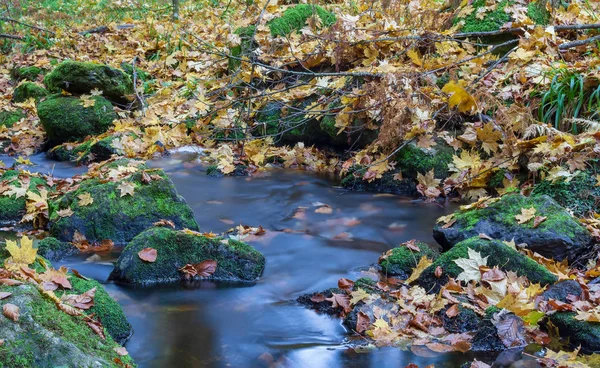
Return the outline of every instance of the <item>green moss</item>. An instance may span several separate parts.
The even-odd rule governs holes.
[[[100,96],[94,96],[90,98],[95,101],[94,106],[84,107],[82,100],[78,98],[58,95],[53,95],[41,101],[37,107],[39,118],[47,134],[49,142],[54,145],[70,141],[77,141],[91,135],[95,135],[103,133],[114,123],[112,122],[118,118],[110,102],[106,99]]]
[[[120,152],[113,145],[113,141],[118,137],[110,136],[99,140],[91,139],[79,144],[68,143],[57,146],[51,149],[47,154],[50,159],[61,161],[71,161],[80,164],[87,164],[91,162],[99,162],[107,160],[114,154],[118,154]]]
[[[255,281],[262,273],[265,261],[263,255],[247,244],[231,240],[223,242],[221,238],[211,238],[163,227],[149,229],[138,235],[129,243],[120,256],[110,277],[111,280],[141,285],[159,283],[169,283],[181,281],[182,276],[179,269],[187,264],[194,264],[207,260],[217,260],[217,269],[209,278],[214,279],[244,281]],[[157,249],[157,260],[152,263],[142,261],[138,256],[138,252],[147,247]]]
[[[16,198],[16,195],[7,196],[2,194],[0,197],[0,223],[9,224],[20,221],[22,217],[25,213],[26,203],[25,197]],[[16,170],[6,170],[0,177],[0,183],[14,187],[21,188],[21,183],[19,179],[19,175],[29,176],[28,175]],[[38,185],[48,189],[46,181],[40,178],[31,176],[33,177],[29,177],[29,185],[28,190],[39,194]]]
[[[316,13],[320,18],[322,23],[326,28],[332,25],[336,22],[336,18],[334,14],[317,5],[305,4],[301,4],[288,8],[281,17],[271,20],[268,24],[272,37],[282,36],[286,36],[293,32],[301,29],[306,26],[307,20]]]
[[[463,271],[454,261],[460,258],[468,258],[468,249],[472,249],[480,253],[482,257],[488,257],[487,261],[487,265],[491,267],[496,266],[505,271],[511,271],[515,272],[520,276],[525,276],[532,282],[544,285],[553,283],[557,281],[557,277],[551,273],[544,267],[528,257],[523,255],[499,241],[494,240],[492,241],[484,240],[477,237],[472,237],[456,244],[453,248],[444,253],[434,261],[432,265],[425,269],[419,278],[417,282],[427,290],[437,290],[448,281],[448,277],[455,278]],[[435,275],[435,271],[437,267],[441,267],[443,274],[439,279]]]
[[[53,237],[47,237],[37,243],[38,255],[43,257],[52,261],[58,261],[63,259],[66,257],[77,253],[78,249],[71,243],[66,242],[62,242],[57,239]]]
[[[420,251],[414,251],[405,246],[399,246],[388,251],[385,255],[380,258],[380,264],[385,275],[398,276],[405,279],[409,277],[413,270],[417,265],[422,257],[426,257],[433,261],[438,255],[438,253],[432,249],[429,245],[421,242],[415,243],[419,247]]]
[[[495,11],[486,12],[484,19],[478,19],[478,9],[486,6],[486,0],[474,0],[471,6],[475,9],[470,14],[463,18],[457,18],[453,20],[454,24],[465,21],[461,28],[461,32],[469,33],[474,32],[483,32],[496,31],[500,29],[502,25],[512,20],[509,14],[505,12],[505,7],[510,4],[510,1],[506,0],[497,3]]]
[[[358,279],[354,282],[353,289],[354,290],[363,289],[368,290],[372,289],[377,283],[376,281],[370,278],[366,277],[363,277]]]
[[[549,23],[551,14],[545,7],[546,1],[542,0],[533,1],[528,4],[527,10],[527,14],[530,19],[536,24],[541,25],[546,25]]]
[[[209,165],[206,169],[206,174],[213,177],[219,177],[223,175],[221,171],[219,169],[217,165]]]
[[[241,41],[240,45],[234,46],[230,48],[230,53],[232,57],[229,59],[228,70],[231,72],[239,69],[241,64],[241,60],[237,60],[245,56],[250,57],[252,52],[256,49],[257,45],[253,38],[255,31],[256,27],[253,25],[245,27],[241,27],[235,30],[234,34],[240,36]]]
[[[600,186],[595,185],[597,182],[595,176],[597,174],[591,171],[586,171],[578,174],[568,182],[561,180],[554,183],[547,180],[543,180],[535,186],[532,192],[533,195],[547,195],[551,197],[561,205],[572,211],[575,216],[580,217],[584,217],[598,211],[598,205],[600,202]]]
[[[400,170],[394,170],[384,173],[381,179],[376,179],[371,182],[366,181],[362,179],[366,170],[366,168],[360,165],[353,165],[341,179],[340,184],[342,187],[357,191],[365,191],[383,193],[391,193],[408,196],[413,196],[417,195],[415,180],[406,178],[401,180],[396,180],[394,177]]]
[[[0,114],[0,126],[4,126],[8,128],[12,127],[13,125],[19,121],[27,116],[24,111],[19,109],[20,110],[5,111],[1,111]]]
[[[12,101],[18,103],[24,102],[31,98],[37,101],[42,98],[47,96],[49,93],[47,90],[33,82],[24,82],[15,88],[13,94]]]
[[[34,66],[25,67],[15,68],[11,71],[11,76],[14,80],[18,81],[23,80],[36,81],[38,78],[38,76],[46,74],[47,70]]]
[[[121,100],[126,96],[134,93],[132,80],[127,74],[120,70],[105,65],[86,62],[65,61],[60,64],[50,73],[44,79],[44,83],[51,92],[60,92],[62,89],[72,93],[89,93],[95,89],[100,90],[106,98],[113,100]]]
[[[491,188],[499,188],[503,186],[503,182],[507,171],[505,170],[507,169],[500,169],[496,170],[489,179],[488,182],[488,186]]]
[[[397,153],[396,160],[398,163],[398,167],[401,171],[404,177],[411,178],[416,178],[418,173],[425,174],[434,169],[435,177],[441,179],[446,178],[449,174],[448,165],[453,159],[454,151],[451,147],[439,140],[436,145],[429,149],[422,149],[413,144],[408,144]]]
[[[582,351],[586,353],[592,353],[600,351],[600,341],[597,336],[600,336],[600,324],[596,323],[581,321],[575,319],[576,313],[572,312],[558,312],[547,316],[551,323],[558,328],[561,337],[568,338],[570,345],[576,347],[581,347]]]
[[[50,204],[50,230],[51,234],[61,240],[71,241],[76,230],[84,234],[89,241],[100,241],[109,238],[119,245],[127,242],[159,220],[171,220],[180,228],[198,229],[192,210],[188,207],[183,198],[178,195],[171,180],[159,169],[151,170],[150,174],[160,176],[161,180],[153,180],[147,184],[142,182],[142,170],[149,170],[147,166],[141,165],[138,172],[125,181],[131,182],[134,186],[134,196],[126,195],[121,198],[118,187],[122,182],[108,182],[104,183],[97,179],[90,179],[82,182],[77,190],[69,193]],[[90,206],[78,206],[78,196],[88,192],[94,200]],[[57,215],[56,210],[70,208],[74,211],[74,215],[62,218]],[[125,165],[126,160],[113,162],[107,167]]]

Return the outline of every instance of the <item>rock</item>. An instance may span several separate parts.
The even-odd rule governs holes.
[[[282,16],[274,19],[267,23],[273,37],[282,36],[286,36],[294,31],[298,31],[306,26],[307,20],[316,14],[317,14],[321,21],[321,23],[324,27],[328,27],[332,25],[336,22],[336,16],[318,5],[308,4],[298,4],[285,10]]]
[[[580,346],[582,352],[589,354],[600,352],[600,324],[591,322],[580,321],[574,318],[577,314],[573,312],[558,312],[553,314],[547,315],[548,320],[555,326],[557,327],[561,336],[568,337],[570,345],[575,348]]]
[[[557,282],[556,284],[550,286],[547,290],[542,293],[542,298],[546,300],[554,299],[563,302],[571,302],[567,299],[574,297],[580,299],[583,294],[583,290],[581,286],[577,281],[573,280],[565,280]]]
[[[533,283],[539,283],[543,285],[551,284],[557,281],[557,277],[548,271],[545,267],[501,242],[497,240],[485,240],[478,237],[472,237],[459,243],[436,259],[433,263],[422,272],[416,282],[429,292],[437,292],[441,286],[445,285],[450,277],[456,278],[463,270],[453,261],[460,258],[468,258],[468,248],[472,249],[480,253],[482,257],[488,257],[487,264],[490,267],[497,266],[504,271],[512,271],[516,273],[520,276],[525,276]],[[441,267],[442,273],[440,277],[436,277],[435,272],[437,267]]]
[[[50,234],[62,241],[72,241],[76,231],[83,235],[91,242],[99,242],[108,238],[118,245],[123,245],[130,241],[137,235],[161,220],[171,221],[179,229],[187,228],[193,230],[199,230],[193,213],[182,197],[178,195],[174,185],[161,169],[150,169],[140,161],[131,161],[123,159],[101,165],[97,168],[101,174],[99,178],[93,178],[82,181],[77,189],[50,203]],[[94,202],[86,206],[80,206],[78,196],[89,194]],[[124,172],[134,172],[128,177],[116,181],[108,181],[109,177]],[[133,195],[127,194],[123,195],[119,187],[123,183],[134,187]],[[75,213],[68,217],[60,217],[57,212],[69,208]],[[142,176],[150,177],[150,181],[145,183]]]
[[[340,311],[338,308],[334,308],[332,302],[323,299],[327,298],[331,298],[335,292],[335,294],[345,294],[345,292],[338,288],[331,288],[320,292],[316,292],[307,294],[300,295],[296,300],[300,304],[315,310],[320,313],[331,315],[338,315]]]
[[[113,122],[117,117],[110,102],[105,98],[98,96],[94,96],[89,99],[95,102],[93,106],[84,107],[84,101],[78,98],[58,95],[52,95],[41,101],[37,104],[38,115],[47,135],[50,145],[53,146],[66,142],[78,141],[88,136],[94,136],[105,132],[112,126]]]
[[[118,358],[125,364],[134,364],[130,356],[119,356],[114,349],[120,347],[109,334],[104,341],[88,327],[81,316],[71,316],[59,310],[49,298],[43,297],[35,287],[26,284],[19,286],[0,286],[0,291],[13,292],[11,296],[0,301],[0,309],[6,302],[19,306],[20,318],[15,322],[0,314],[0,338],[5,342],[0,349],[0,364],[7,367],[38,367],[42,368],[67,367],[114,367],[113,359]]]
[[[40,99],[49,95],[49,92],[44,88],[33,82],[24,82],[15,88],[13,92],[12,101],[16,103],[21,103],[26,101],[32,97],[36,102]]]
[[[102,95],[111,101],[122,102],[128,99],[125,97],[134,93],[132,80],[127,74],[118,69],[105,65],[86,62],[65,61],[60,64],[50,73],[44,79],[44,83],[51,92],[58,92],[65,90],[71,93],[80,94],[88,94],[95,89],[102,91]]]
[[[156,227],[147,230],[135,237],[125,248],[119,257],[109,279],[119,282],[137,285],[147,285],[166,284],[184,281],[184,274],[179,270],[187,264],[196,264],[208,260],[213,260],[217,262],[216,271],[202,279],[250,282],[257,280],[263,272],[265,261],[264,256],[252,247],[242,242],[217,238],[209,238],[197,233],[186,231],[179,231],[164,227]],[[154,248],[157,252],[156,262],[147,262],[140,259],[138,253],[145,248]]]
[[[34,66],[30,66],[26,67],[21,67],[15,68],[11,70],[11,78],[17,81],[25,80],[32,81],[38,81],[39,77],[45,75],[47,72],[47,70]]]
[[[62,242],[57,239],[53,237],[47,237],[37,243],[38,254],[48,260],[54,262],[59,261],[67,257],[78,253],[78,249],[71,243],[67,242]]]
[[[458,305],[458,314],[453,317],[449,317],[446,313],[449,307],[443,309],[438,313],[441,319],[444,327],[448,332],[453,333],[462,333],[477,330],[480,326],[482,322],[482,317],[481,317],[471,309],[463,307],[462,305]]]
[[[8,194],[6,191],[0,195],[0,226],[13,226],[20,222],[23,216],[26,212],[26,196],[17,194]],[[22,184],[29,182],[27,190],[40,195],[39,188],[49,189],[48,188],[46,181],[38,177],[29,175],[29,174],[15,170],[8,170],[4,171],[0,170],[0,185],[4,186],[8,186],[20,189]]]
[[[382,269],[382,273],[387,276],[394,276],[405,280],[410,277],[412,271],[417,265],[422,257],[424,256],[430,259],[435,259],[439,254],[428,245],[421,242],[417,242],[416,245],[421,251],[414,251],[405,246],[400,246],[389,250],[379,258],[379,263]]]
[[[600,202],[600,186],[597,186],[596,176],[600,171],[600,167],[597,172],[593,170],[581,172],[573,177],[570,181],[559,180],[554,183],[548,180],[543,180],[533,187],[532,195],[547,195],[551,197],[562,206],[566,208],[578,217],[585,217],[591,215],[598,210],[598,205]]]
[[[62,161],[71,161],[80,164],[88,164],[94,162],[100,162],[108,160],[115,154],[124,154],[122,147],[118,147],[116,143],[117,136],[115,135],[99,139],[94,138],[86,141],[80,144],[66,143],[56,146],[47,152],[47,157],[53,160]],[[131,137],[131,141],[137,138],[134,133],[126,134]]]
[[[592,243],[592,238],[589,232],[561,206],[548,196],[537,196],[525,197],[519,194],[510,194],[504,196],[498,201],[489,205],[485,208],[459,211],[454,214],[455,223],[448,228],[438,225],[434,227],[433,234],[436,241],[445,249],[449,249],[455,244],[465,239],[481,234],[485,234],[494,239],[510,241],[514,239],[516,243],[526,243],[529,250],[559,261],[566,259],[571,263],[575,261],[589,250]],[[532,207],[536,209],[535,216],[543,216],[547,219],[534,229],[532,220],[520,225],[514,216],[521,214],[521,209],[528,209]]]
[[[0,114],[0,127],[3,126],[9,128],[22,119],[27,117],[27,116],[23,110],[14,110],[10,111],[1,111]]]

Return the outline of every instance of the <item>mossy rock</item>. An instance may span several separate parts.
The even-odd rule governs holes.
[[[113,122],[117,117],[110,102],[106,99],[100,96],[94,96],[90,98],[94,101],[94,106],[84,107],[82,100],[78,98],[58,95],[52,95],[38,103],[37,108],[40,120],[46,132],[50,145],[54,146],[66,142],[78,141],[88,136],[94,136],[105,132],[112,126]]]
[[[561,180],[554,182],[547,180],[543,180],[535,186],[532,192],[533,195],[547,195],[553,198],[557,203],[571,211],[576,217],[586,217],[597,211],[600,205],[600,186],[597,186],[596,173],[589,171],[579,173],[568,182]]]
[[[358,165],[353,165],[341,179],[340,182],[340,186],[351,190],[381,193],[391,193],[399,195],[412,197],[420,195],[416,189],[416,182],[414,179],[406,178],[399,180],[395,179],[395,176],[400,170],[392,170],[384,173],[380,179],[376,179],[370,182],[362,179],[367,169],[366,167]]]
[[[40,99],[49,95],[49,92],[44,88],[33,82],[24,82],[15,88],[13,92],[12,101],[16,103],[24,102],[31,98],[37,101]]]
[[[553,314],[547,315],[548,320],[555,326],[558,328],[560,336],[568,339],[570,345],[575,348],[580,347],[582,352],[589,354],[596,353],[600,353],[600,323],[580,321],[575,319],[576,313],[572,312],[558,312]]]
[[[286,36],[294,31],[298,31],[306,26],[307,20],[316,13],[319,17],[324,27],[329,27],[336,22],[336,16],[318,5],[306,4],[299,4],[285,10],[282,16],[274,19],[267,23],[273,37],[282,36]]]
[[[333,306],[331,302],[327,300],[317,301],[313,300],[321,300],[321,298],[315,299],[315,297],[323,295],[326,298],[331,298],[335,294],[345,294],[345,292],[338,288],[331,288],[326,290],[318,292],[310,293],[299,296],[296,300],[299,304],[312,309],[320,313],[331,315],[339,315],[340,309]]]
[[[17,198],[15,194],[9,196],[4,194],[0,196],[0,226],[13,226],[21,220],[26,211],[26,200],[25,196]],[[21,182],[19,179],[19,174],[29,179],[28,191],[32,191],[39,195],[39,188],[49,189],[45,180],[14,170],[0,171],[0,184],[21,188]]]
[[[117,136],[111,136],[100,139],[91,139],[80,144],[66,143],[55,147],[47,152],[47,157],[53,160],[60,161],[68,161],[75,162],[79,164],[88,164],[94,162],[101,162],[109,159],[116,154],[123,154],[122,150],[115,147],[114,142]],[[135,136],[132,132],[131,136]]]
[[[462,333],[477,330],[481,325],[482,321],[482,317],[477,314],[476,312],[469,308],[464,307],[461,303],[458,306],[458,314],[450,318],[445,312],[451,307],[447,307],[441,310],[438,314],[443,324],[445,330],[451,333]]]
[[[44,78],[44,83],[50,92],[58,92],[65,90],[71,93],[80,94],[88,94],[95,89],[102,91],[102,95],[110,100],[120,102],[128,99],[126,96],[134,94],[133,84],[130,76],[121,70],[106,65],[87,62],[65,61],[60,64],[50,73]]]
[[[164,227],[156,227],[147,230],[135,237],[126,247],[121,254],[109,279],[119,282],[138,285],[168,284],[183,281],[184,275],[178,270],[188,264],[196,264],[206,260],[215,260],[217,264],[216,271],[206,279],[249,282],[257,280],[263,272],[265,261],[264,256],[252,247],[242,242],[217,238],[210,238],[197,234],[184,231],[179,231]],[[141,250],[149,247],[157,250],[157,260],[151,263],[141,260],[138,254]]]
[[[47,74],[47,70],[34,66],[29,66],[27,67],[21,67],[15,68],[11,70],[11,78],[17,81],[25,80],[32,81],[38,81],[39,76]]]
[[[468,258],[468,248],[480,253],[482,257],[488,257],[487,264],[490,267],[498,266],[502,271],[512,271],[516,273],[520,276],[524,276],[528,278],[530,282],[545,285],[553,283],[557,281],[557,277],[551,273],[543,266],[526,256],[511,248],[502,242],[497,240],[485,240],[476,236],[460,242],[437,258],[431,265],[424,270],[417,280],[416,283],[425,289],[430,292],[438,291],[440,287],[446,284],[449,278],[456,278],[463,270],[454,261],[460,258]],[[436,277],[435,272],[438,266],[442,271],[441,277]]]
[[[447,144],[443,140],[439,139],[435,141],[437,144],[428,149],[417,147],[415,143],[411,142],[401,149],[396,156],[397,167],[402,173],[403,177],[407,178],[416,179],[419,173],[424,175],[433,170],[436,178],[441,179],[446,179],[449,175],[448,164],[452,162],[455,153],[454,149]]]
[[[0,339],[4,339],[4,344],[0,348],[0,367],[21,368],[38,367],[43,368],[66,367],[120,367],[113,359],[118,358],[125,364],[134,364],[130,356],[119,356],[114,349],[120,347],[108,333],[104,341],[85,323],[81,316],[71,316],[59,310],[53,301],[45,297],[34,287],[29,284],[19,286],[0,286],[0,291],[14,293],[9,297],[0,301],[0,307],[7,303],[11,303],[18,306],[20,311],[20,318],[15,322],[0,314]]]
[[[396,276],[406,280],[411,275],[412,271],[417,265],[422,257],[426,257],[433,261],[439,254],[427,244],[421,242],[417,242],[416,245],[420,250],[416,251],[410,249],[406,246],[401,246],[393,248],[380,257],[379,262],[383,273],[388,276]]]
[[[449,249],[455,244],[463,240],[483,233],[495,239],[509,241],[513,240],[517,243],[526,243],[529,249],[542,255],[559,261],[565,259],[574,262],[589,250],[593,239],[588,231],[562,207],[547,195],[525,197],[519,194],[509,194],[484,208],[459,211],[454,214],[455,223],[447,228],[437,224],[434,228],[433,234],[436,241],[445,249]],[[536,209],[535,216],[542,216],[547,218],[537,228],[533,227],[533,219],[520,225],[514,216],[521,214],[521,209],[528,209],[532,207]]]
[[[67,242],[63,242],[53,237],[47,237],[37,243],[38,254],[48,260],[54,262],[59,261],[71,255],[78,253],[78,249],[71,243]]]
[[[20,110],[5,111],[1,111],[0,114],[0,127],[3,126],[9,128],[13,126],[16,123],[27,116],[24,111],[19,109]]]
[[[68,193],[50,204],[50,231],[51,235],[62,241],[72,241],[75,231],[80,231],[90,242],[97,242],[108,239],[119,245],[123,245],[132,240],[136,235],[153,226],[155,222],[162,220],[170,220],[180,229],[186,228],[198,231],[198,226],[194,218],[194,214],[185,201],[177,192],[173,183],[161,169],[150,169],[144,165],[137,165],[138,171],[129,178],[116,182],[101,180],[97,178],[84,180],[77,190]],[[117,187],[124,181],[130,182],[134,187],[134,195],[120,196],[121,192]],[[93,203],[86,206],[80,206],[78,196],[85,193],[89,193],[93,199]],[[69,208],[75,213],[69,217],[59,217],[56,211]],[[147,184],[142,181],[142,172],[156,177]],[[120,160],[109,164],[115,167],[120,166],[128,166],[128,160]]]

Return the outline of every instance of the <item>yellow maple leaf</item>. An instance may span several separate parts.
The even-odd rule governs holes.
[[[410,283],[416,280],[421,274],[424,270],[432,264],[431,260],[424,256],[422,256],[417,265],[413,270],[410,276],[406,281],[406,283]]]
[[[465,113],[469,113],[476,109],[476,103],[474,99],[460,84],[453,81],[451,81],[442,88],[442,91],[450,96],[448,100],[449,107],[452,108],[457,107],[459,112]]]
[[[356,305],[359,302],[368,298],[369,298],[370,294],[368,293],[363,289],[359,288],[351,293],[351,297],[352,297],[350,302],[352,305]]]
[[[35,261],[37,253],[37,249],[33,249],[33,241],[26,236],[22,236],[20,243],[21,243],[19,248],[16,241],[10,240],[6,240],[6,249],[10,254],[12,256],[5,260],[5,267],[10,270],[19,270],[23,266],[27,266],[31,264]]]
[[[78,196],[79,200],[78,205],[84,207],[82,206],[87,206],[93,203],[94,200],[90,194],[86,192],[79,195]]]
[[[92,96],[87,95],[83,95],[79,98],[82,102],[84,108],[91,107],[93,107],[95,104],[95,100],[90,97]]]
[[[492,123],[486,123],[483,127],[476,130],[477,134],[477,138],[482,142],[482,147],[485,152],[489,154],[493,153],[497,151],[499,146],[497,141],[501,139],[502,135],[499,131],[495,130]]]
[[[412,49],[408,51],[407,50],[407,55],[414,64],[418,66],[422,66],[423,64],[419,54],[417,50]]]
[[[517,220],[519,224],[524,224],[535,217],[536,210],[534,207],[528,208],[530,209],[521,208],[521,214],[515,215],[515,219]]]
[[[118,185],[117,189],[121,190],[120,191],[120,197],[125,197],[123,196],[128,195],[133,196],[135,187],[134,186],[131,182],[124,181]]]

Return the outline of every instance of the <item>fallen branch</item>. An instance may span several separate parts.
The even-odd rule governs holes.
[[[559,45],[559,50],[565,50],[576,47],[589,44],[598,41],[600,41],[600,35],[592,37],[591,37],[587,39],[570,42]]]
[[[555,31],[574,30],[596,29],[600,29],[600,23],[596,23],[598,24],[583,24],[563,25],[555,26],[554,29]]]
[[[142,96],[140,95],[138,90],[137,87],[137,73],[136,69],[135,64],[137,60],[137,56],[135,56],[132,61],[132,65],[133,83],[135,94],[141,106],[143,114],[145,115],[145,109],[146,105],[144,100]]]
[[[12,39],[17,40],[21,40],[25,39],[23,37],[9,34],[0,34],[0,38]]]
[[[80,35],[84,36],[89,34],[100,33],[104,33],[110,30],[108,26],[99,26],[94,28],[93,28],[79,32],[77,33]],[[125,24],[121,25],[117,25],[116,28],[118,30],[126,29],[130,29],[136,27],[132,24]]]
[[[475,32],[463,33],[458,33],[452,36],[454,38],[460,38],[481,37],[485,37],[502,35],[513,34],[524,34],[525,30],[522,28],[511,28],[507,29],[503,29],[496,31]]]

